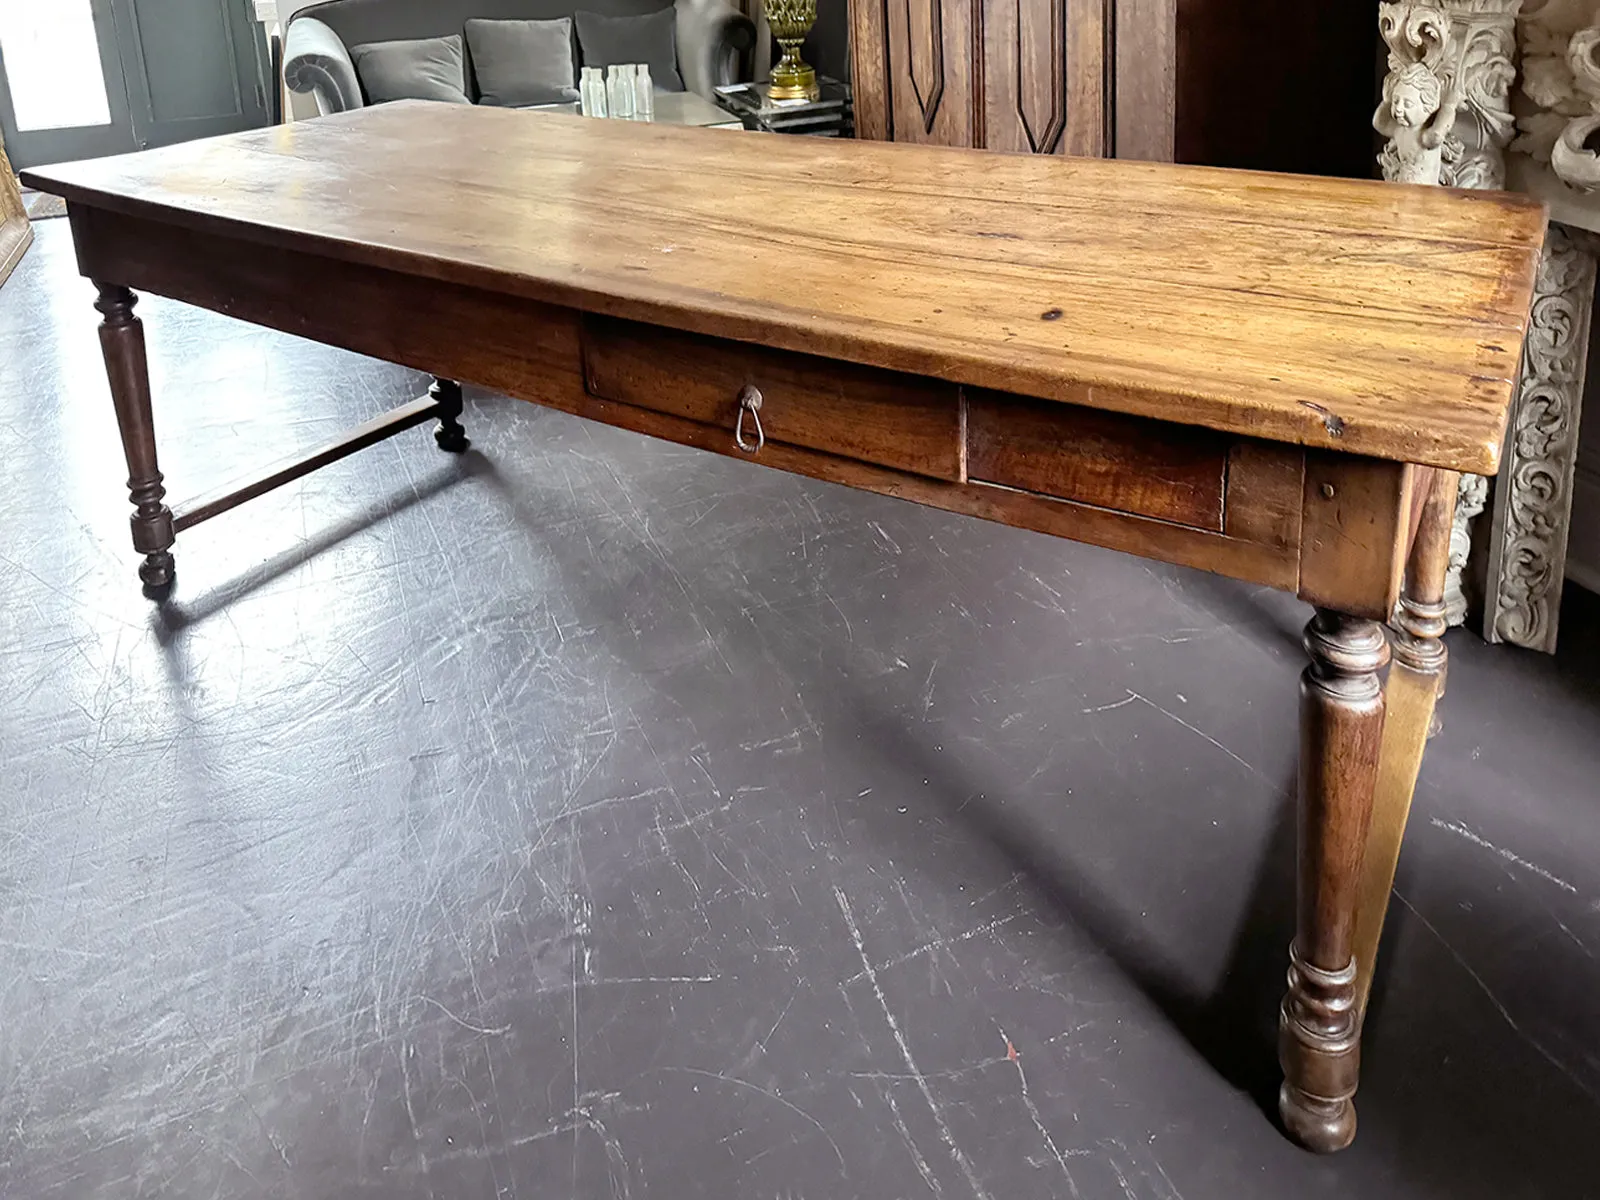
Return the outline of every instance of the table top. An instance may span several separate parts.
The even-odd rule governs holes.
[[[1544,208],[1526,197],[1123,161],[1023,156],[871,142],[717,135],[680,127],[406,101],[134,155],[32,170],[24,181],[77,203],[658,324],[1263,438],[1487,474],[1497,466],[1545,223]]]
[[[739,117],[694,92],[667,92],[657,91],[654,95],[653,123],[697,127],[744,128]],[[554,104],[530,106],[519,110],[525,112],[553,112],[577,116],[581,110],[578,102],[564,102]]]

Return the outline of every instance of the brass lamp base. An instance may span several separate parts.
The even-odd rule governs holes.
[[[820,90],[814,69],[799,58],[798,53],[793,52],[793,62],[789,61],[791,53],[786,49],[784,59],[774,66],[771,73],[768,94],[773,100],[802,100],[815,101],[820,98]]]

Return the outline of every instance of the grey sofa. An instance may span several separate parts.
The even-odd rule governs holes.
[[[741,63],[755,44],[755,25],[723,0],[332,0],[300,11],[291,21],[286,32],[283,67],[285,83],[292,91],[312,94],[322,115],[363,107],[366,102],[348,47],[376,42],[437,37],[461,33],[467,19],[545,19],[571,16],[577,9],[612,17],[656,12],[668,7],[676,9],[675,30],[680,73],[686,89],[711,98],[712,88],[739,80]]]

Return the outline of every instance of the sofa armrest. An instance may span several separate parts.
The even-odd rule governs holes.
[[[712,100],[714,87],[740,82],[742,62],[755,45],[755,23],[722,0],[675,0],[675,30],[680,72],[686,89]]]
[[[292,20],[288,28],[284,49],[283,71],[285,83],[292,92],[313,93],[320,113],[327,114],[365,107],[365,103],[357,75],[348,51],[339,37],[327,24],[314,18],[301,16]]]

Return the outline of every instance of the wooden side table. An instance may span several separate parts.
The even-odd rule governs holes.
[[[4,148],[3,139],[0,139],[0,285],[3,285],[33,240],[33,233],[21,195],[20,185],[12,169]]]

